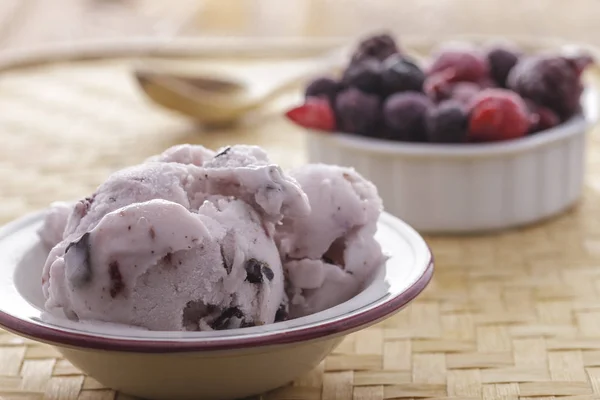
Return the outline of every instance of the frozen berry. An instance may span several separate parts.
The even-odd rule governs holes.
[[[510,72],[508,80],[508,87],[516,92],[524,98],[529,99],[556,112],[563,120],[567,119],[579,110],[582,88],[576,64],[568,61],[567,58],[547,55],[541,55],[522,58]]]
[[[381,80],[382,92],[386,95],[390,95],[394,93],[408,91],[414,91],[421,92],[423,89],[423,85],[425,78],[424,72],[421,69],[415,62],[398,54],[396,54],[389,57],[384,61],[381,73]]]
[[[297,107],[290,109],[286,113],[287,118],[303,127],[328,131],[333,131],[336,127],[335,115],[330,105],[328,100],[317,98],[307,98],[305,103]]]
[[[355,133],[365,135],[373,135],[376,129],[380,115],[380,102],[377,96],[368,94],[354,88],[349,88],[339,93],[336,99],[336,112],[339,123],[339,129],[344,132]]]
[[[531,122],[529,133],[534,133],[548,129],[552,128],[560,123],[560,118],[551,110],[545,107],[536,104],[530,100],[526,100],[527,107],[530,112],[532,117]]]
[[[469,121],[469,138],[475,141],[498,141],[518,138],[523,136],[529,131],[530,123],[530,116],[525,103],[523,99],[513,92],[505,89],[487,89],[482,91],[472,100]]]
[[[385,33],[380,33],[382,34],[373,35],[366,38],[359,43],[352,57],[352,63],[372,57],[382,61],[391,55],[399,52],[398,47],[393,37],[389,34]]]
[[[486,54],[490,70],[490,75],[497,85],[501,87],[506,87],[506,80],[510,71],[518,62],[520,54],[516,49],[509,48],[508,46],[496,46],[488,50]]]
[[[333,103],[334,105],[335,97],[342,87],[341,83],[329,77],[319,77],[310,82],[307,86],[305,90],[305,97],[325,97],[329,99],[332,105]]]
[[[441,103],[435,107],[431,107],[426,114],[426,124],[428,140],[435,143],[458,143],[465,142],[467,137],[468,119],[467,113],[462,105],[455,101],[450,100]]]
[[[354,87],[368,93],[377,94],[380,92],[382,79],[381,74],[381,62],[374,58],[369,58],[349,65],[344,72],[342,79],[343,85],[350,87]]]
[[[475,51],[468,49],[457,49],[446,48],[439,51],[435,55],[427,75],[432,75],[439,72],[450,69],[453,73],[452,81],[469,81],[476,82],[484,78],[488,75],[489,69],[487,59]]]
[[[415,92],[405,92],[392,95],[386,101],[383,108],[384,119],[391,132],[391,139],[396,140],[421,142],[426,141],[427,137],[425,123],[425,118],[427,110],[433,105],[429,99],[423,94]]]

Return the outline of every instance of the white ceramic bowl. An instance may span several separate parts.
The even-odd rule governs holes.
[[[377,186],[387,211],[401,218],[421,233],[469,233],[502,229],[530,224],[558,214],[576,203],[581,196],[584,176],[586,131],[590,123],[596,119],[598,112],[598,93],[594,87],[587,86],[582,98],[584,113],[552,129],[512,141],[469,145],[417,144],[367,138],[351,134],[310,132],[307,136],[308,161],[351,166]],[[582,48],[551,39],[523,38],[509,38],[527,52],[553,51],[575,51]],[[404,41],[399,39],[409,53],[423,61],[442,41],[414,38]],[[445,38],[443,42],[464,42],[479,45],[505,39],[482,36]]]
[[[271,390],[290,382],[316,366],[347,335],[389,317],[410,302],[426,287],[433,273],[432,255],[423,239],[408,225],[387,213],[381,216],[376,237],[390,258],[370,283],[354,298],[333,308],[302,318],[264,326],[216,332],[174,332],[150,331],[113,325],[85,324],[49,317],[43,310],[43,296],[41,290],[41,272],[47,251],[39,241],[36,231],[42,224],[43,211],[25,217],[0,229],[0,326],[19,335],[53,345],[73,364],[105,385],[129,394],[152,399],[225,399],[245,397]]]
[[[420,232],[435,233],[461,233],[493,230],[529,224],[557,214],[573,205],[580,198],[583,184],[587,122],[580,116],[545,132],[512,141],[485,144],[451,145],[403,143],[362,137],[351,134],[310,132],[307,139],[309,161],[351,166],[377,186],[387,211],[401,218]]]

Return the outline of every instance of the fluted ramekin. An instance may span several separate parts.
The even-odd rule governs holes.
[[[504,142],[454,145],[405,143],[362,137],[345,133],[309,132],[307,138],[309,162],[330,163],[353,167],[377,186],[387,211],[404,220],[420,232],[433,233],[462,233],[495,230],[530,224],[558,214],[575,204],[582,194],[585,159],[585,140],[588,123],[582,114],[556,127],[527,137]]]

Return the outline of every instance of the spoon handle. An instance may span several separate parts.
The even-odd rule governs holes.
[[[331,74],[342,67],[347,57],[348,47],[344,46],[335,49],[316,59],[311,66],[296,73],[291,75],[263,95],[261,99],[258,103],[265,104],[286,93],[291,89],[298,85],[315,76]]]

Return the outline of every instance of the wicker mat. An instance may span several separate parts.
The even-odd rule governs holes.
[[[349,336],[319,367],[290,386],[263,396],[270,399],[445,399],[585,399],[600,398],[600,177],[600,142],[591,135],[585,198],[575,209],[546,223],[520,230],[475,237],[428,237],[436,257],[436,275],[427,290],[408,308],[382,324]],[[0,222],[4,223],[58,199],[73,199],[90,192],[113,170],[141,160],[173,144],[184,142],[203,143],[213,147],[235,142],[257,143],[266,147],[276,161],[288,166],[303,162],[302,134],[277,117],[264,126],[254,125],[242,131],[201,132],[184,119],[150,105],[137,90],[127,71],[127,59],[44,65],[2,73],[0,83]],[[125,399],[129,396],[117,394],[82,374],[52,348],[0,331],[0,399]]]

